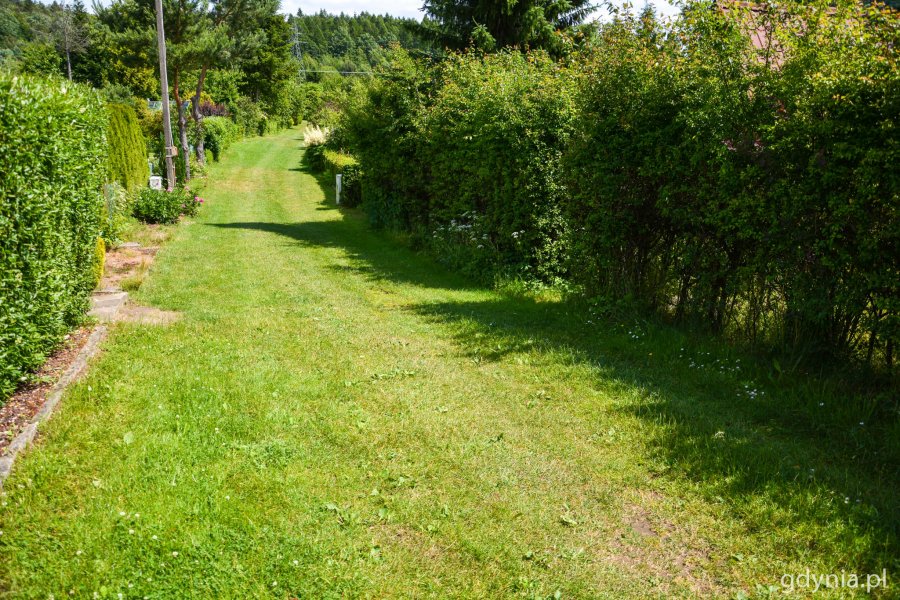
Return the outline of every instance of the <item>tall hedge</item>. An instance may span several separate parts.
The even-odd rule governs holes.
[[[811,358],[855,357],[891,367],[900,337],[900,185],[898,127],[900,120],[900,15],[877,4],[843,1],[777,5],[688,2],[677,20],[662,26],[651,13],[622,13],[558,65],[537,54],[453,55],[436,68],[397,53],[389,70],[374,81],[363,104],[350,108],[344,126],[363,171],[363,203],[377,225],[411,232],[440,258],[477,275],[496,268],[546,281],[562,277],[586,294],[611,303],[626,302],[754,344],[787,349]]]
[[[131,105],[113,103],[108,105],[109,117],[108,139],[109,147],[109,177],[111,181],[120,183],[126,190],[133,190],[147,185],[149,178],[149,171],[147,145],[135,110]]]
[[[395,68],[373,84],[367,104],[351,111],[347,127],[363,172],[363,197],[377,223],[408,231],[431,244],[440,258],[480,278],[500,272],[554,281],[565,272],[565,238],[567,229],[563,213],[564,190],[559,177],[560,159],[574,121],[574,100],[570,81],[560,66],[541,53],[506,52],[495,55],[454,54],[434,71],[411,63],[402,53],[394,58]]]
[[[0,402],[14,390],[23,374],[38,367],[70,327],[82,318],[94,285],[94,264],[103,205],[102,187],[107,177],[107,144],[108,113],[96,92],[74,84],[0,74]]]
[[[854,355],[890,366],[900,333],[900,281],[897,258],[900,247],[900,178],[897,171],[900,74],[895,52],[900,40],[900,17],[888,9],[851,2],[802,6],[734,7],[727,13],[694,7],[668,32],[648,18],[628,17],[607,28],[583,69],[578,127],[565,160],[574,243],[572,250],[575,278],[592,294],[614,299],[634,299],[649,307],[753,343],[780,346],[810,356]],[[750,42],[753,31],[767,31],[769,43]]]

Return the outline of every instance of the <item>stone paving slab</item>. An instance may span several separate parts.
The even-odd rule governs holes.
[[[128,293],[119,291],[110,293],[104,292],[95,293],[92,297],[92,307],[88,315],[95,318],[102,323],[108,323],[114,321],[121,308],[125,303],[128,297]]]

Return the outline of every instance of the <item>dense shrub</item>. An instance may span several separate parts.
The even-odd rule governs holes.
[[[584,73],[578,131],[566,159],[577,278],[590,293],[614,299],[631,299],[677,317],[693,319],[750,342],[762,341],[810,354],[882,354],[889,363],[897,332],[898,277],[895,263],[900,235],[897,214],[900,181],[893,166],[898,156],[894,123],[900,118],[899,76],[891,56],[899,40],[896,16],[874,7],[846,4],[835,7],[821,6],[728,11],[693,10],[668,34],[650,19],[627,18],[606,29]],[[770,30],[771,44],[755,48],[747,31]]]
[[[329,149],[325,149],[322,154],[325,171],[333,181],[337,174],[342,174],[342,182],[341,205],[347,207],[357,207],[361,201],[361,174],[360,167],[356,159],[347,154]]]
[[[191,217],[196,216],[204,201],[200,196],[187,189],[181,190],[182,212],[183,215]]]
[[[327,148],[323,152],[323,159],[326,172],[332,176],[343,172],[345,168],[355,166],[359,163],[351,155],[338,151]]]
[[[424,127],[430,176],[427,181],[429,225],[428,234],[441,236],[441,228],[456,222],[475,227],[472,217],[479,217],[482,236],[468,246],[477,255],[492,254],[493,269],[550,282],[564,274],[566,226],[563,216],[564,189],[559,182],[560,158],[573,126],[574,106],[571,82],[559,66],[542,53],[525,55],[516,51],[482,57],[469,55],[453,56],[441,66],[439,87]]]
[[[38,367],[66,332],[83,317],[94,282],[95,253],[101,229],[102,187],[107,175],[107,142],[108,114],[97,93],[74,84],[0,75],[0,260],[0,399],[12,392],[25,373]]]
[[[268,125],[268,120],[267,116],[259,105],[248,98],[244,97],[240,97],[230,108],[235,122],[240,129],[242,136],[251,136],[262,135],[266,133]]]
[[[242,134],[240,127],[229,118],[222,116],[213,116],[203,119],[203,131],[205,148],[211,152],[214,161],[218,161],[222,153],[235,142],[239,140]]]
[[[125,104],[108,104],[109,128],[107,137],[109,145],[109,164],[110,180],[120,183],[126,190],[133,190],[146,185],[149,178],[149,172],[147,142],[142,133],[140,123],[133,107]]]
[[[402,231],[426,230],[428,221],[428,194],[426,190],[427,160],[423,153],[424,143],[423,122],[435,84],[433,71],[426,65],[413,59],[405,52],[396,49],[389,55],[389,63],[372,83],[361,103],[348,103],[343,126],[352,143],[352,150],[366,174],[362,187],[363,205],[375,226]]]
[[[107,246],[112,246],[119,242],[128,218],[131,214],[131,206],[129,201],[130,195],[119,183],[112,183],[103,186],[104,203],[101,210],[101,235]]]
[[[179,188],[172,191],[144,188],[134,201],[133,212],[134,217],[145,223],[158,224],[171,224],[176,223],[182,214],[194,214],[196,202],[190,191]]]
[[[842,2],[830,5],[687,5],[680,19],[663,28],[649,12],[636,16],[626,12],[600,28],[595,40],[559,64],[539,54],[453,55],[435,68],[395,50],[390,65],[371,85],[362,103],[351,103],[339,128],[364,171],[361,196],[374,224],[411,233],[453,265],[477,275],[503,270],[546,282],[565,277],[589,295],[689,320],[750,343],[790,349],[808,356],[856,355],[891,365],[900,333],[898,256],[900,189],[896,122],[900,122],[900,78],[895,56],[900,36],[897,14],[876,5]]]
[[[371,105],[350,113],[354,122],[346,125],[349,137],[354,138],[363,170],[376,175],[364,184],[366,197],[377,204],[378,220],[407,230],[427,240],[444,245],[448,227],[475,228],[474,218],[478,218],[479,239],[465,239],[471,257],[461,257],[460,264],[470,270],[476,265],[486,277],[499,270],[547,281],[556,279],[564,273],[566,224],[563,218],[563,188],[559,182],[560,156],[573,126],[574,104],[571,81],[560,66],[543,54],[511,52],[494,55],[452,55],[434,75],[434,90],[426,98],[425,90],[409,84],[409,79],[428,76],[410,67],[407,79],[392,79],[376,85],[370,96]],[[410,154],[401,160],[386,148],[390,145]],[[396,194],[398,180],[409,186],[409,192]],[[382,168],[387,159],[399,159],[388,171]],[[376,139],[386,130],[390,141]],[[453,233],[453,244],[461,242]]]
[[[304,132],[304,141],[305,151],[303,157],[304,164],[313,172],[321,172],[326,168],[324,154],[328,148],[327,144],[331,131],[328,129],[324,129],[317,126],[308,126]]]
[[[98,237],[95,244],[92,267],[92,276],[93,286],[95,289],[100,282],[104,274],[106,254],[106,243],[102,237]]]

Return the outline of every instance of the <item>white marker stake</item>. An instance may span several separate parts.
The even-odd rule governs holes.
[[[342,186],[342,174],[336,174],[336,204],[339,205],[341,204],[340,200],[341,196]]]

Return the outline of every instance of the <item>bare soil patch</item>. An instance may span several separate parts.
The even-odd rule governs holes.
[[[106,263],[104,275],[100,282],[99,289],[105,291],[121,290],[125,287],[122,283],[129,280],[142,279],[151,266],[159,247],[138,247],[131,245],[125,245],[109,251],[106,256]]]
[[[655,582],[656,592],[665,595],[676,594],[678,589],[688,589],[692,595],[703,597],[717,597],[724,592],[712,574],[716,572],[711,550],[699,535],[688,527],[674,523],[660,516],[655,509],[662,499],[658,494],[641,494],[637,502],[625,504],[620,524],[612,531],[612,536],[602,536],[592,550],[599,560],[612,565],[638,578],[647,578]]]
[[[67,335],[62,346],[54,352],[34,376],[33,382],[23,386],[4,404],[0,407],[0,456],[4,453],[10,443],[38,412],[55,384],[73,361],[87,341],[92,331],[92,327],[85,327],[74,330]]]

